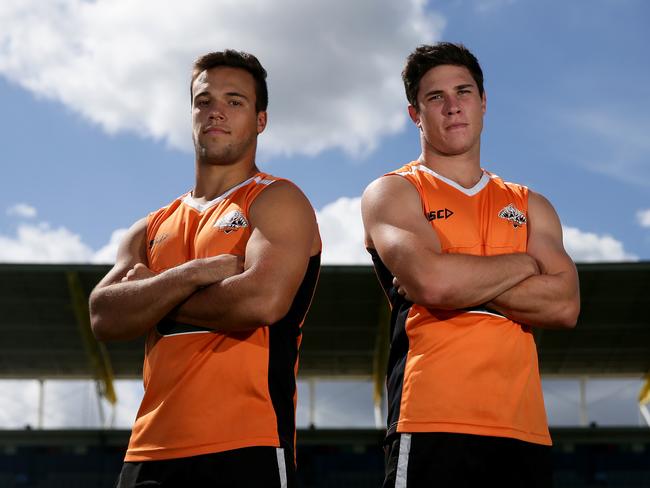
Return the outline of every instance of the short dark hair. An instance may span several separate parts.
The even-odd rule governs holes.
[[[197,58],[193,65],[190,87],[191,100],[193,97],[193,83],[200,73],[206,70],[222,66],[242,69],[250,73],[253,77],[255,82],[256,100],[255,104],[256,112],[266,111],[268,104],[268,90],[266,80],[267,73],[259,61],[254,55],[241,51],[227,49],[223,51],[208,53]]]
[[[466,67],[469,71],[477,85],[480,97],[484,94],[483,73],[477,59],[464,45],[445,42],[441,42],[433,45],[419,45],[407,58],[406,64],[402,72],[402,77],[408,102],[417,109],[417,98],[420,81],[425,74],[431,69],[441,65],[453,65]]]

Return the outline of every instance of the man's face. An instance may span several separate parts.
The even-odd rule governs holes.
[[[429,70],[421,79],[417,96],[418,110],[409,105],[409,115],[422,132],[424,142],[433,153],[448,156],[465,154],[480,147],[480,137],[486,105],[485,94],[480,95],[475,81],[466,67],[453,65],[441,65]]]
[[[227,165],[236,163],[247,157],[254,157],[257,135],[264,130],[266,123],[266,112],[256,113],[255,106],[256,101],[255,84],[253,76],[243,69],[227,67],[218,67],[203,71],[198,75],[193,84],[192,116],[193,128],[193,139],[198,160],[208,164]]]

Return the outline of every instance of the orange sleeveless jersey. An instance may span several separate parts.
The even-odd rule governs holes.
[[[308,269],[288,314],[277,323],[241,333],[222,334],[209,329],[164,320],[147,334],[143,372],[145,392],[133,429],[125,461],[145,461],[186,457],[253,446],[272,446],[294,449],[295,429],[296,376],[302,323],[312,298],[318,275],[320,254],[310,258]],[[248,221],[249,209],[256,196],[278,178],[259,173],[206,204],[201,205],[187,193],[167,206],[149,215],[147,229],[147,257],[151,269],[160,272],[193,259],[225,254],[243,255],[251,232]]]
[[[474,309],[453,311],[431,310],[404,300],[392,286],[392,276],[375,251],[370,249],[378,276],[391,303],[391,346],[387,379],[389,408],[388,435],[397,432],[449,432],[514,438],[533,443],[550,445],[534,338],[529,327],[514,322],[495,312],[479,307]],[[416,161],[388,174],[402,176],[415,186],[422,200],[422,211],[439,237],[443,253],[458,253],[485,256],[523,252],[527,250],[527,227],[526,222],[528,194],[527,187],[505,182],[486,171],[474,188],[466,189]]]

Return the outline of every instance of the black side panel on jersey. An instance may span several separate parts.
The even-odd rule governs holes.
[[[298,340],[301,333],[301,326],[310,306],[318,279],[320,268],[320,253],[311,257],[303,280],[298,290],[287,315],[279,321],[270,326],[270,343],[268,377],[270,395],[277,419],[277,426],[281,447],[295,452],[295,418],[294,399],[296,388],[295,368],[298,357]]]
[[[396,432],[397,423],[399,419],[405,367],[409,346],[408,337],[406,331],[406,322],[412,303],[404,299],[393,286],[393,275],[383,262],[375,249],[368,248],[379,281],[386,294],[391,306],[390,331],[390,350],[387,367],[387,389],[388,411],[386,439]]]

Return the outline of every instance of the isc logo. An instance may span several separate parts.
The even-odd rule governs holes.
[[[427,216],[428,220],[431,221],[435,220],[446,219],[453,215],[455,213],[454,212],[446,208],[442,209],[429,212]]]

